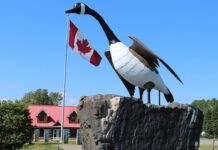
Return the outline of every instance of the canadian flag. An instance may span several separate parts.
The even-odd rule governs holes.
[[[101,57],[90,45],[88,41],[84,36],[80,30],[70,21],[70,25],[69,40],[69,44],[70,46],[73,50],[74,51],[79,54],[84,58],[90,62],[92,64],[96,66],[98,66],[100,63],[102,58]]]

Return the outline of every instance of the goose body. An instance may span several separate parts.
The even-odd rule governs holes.
[[[157,68],[159,67],[159,61],[179,80],[182,84],[182,82],[178,76],[170,66],[158,56],[155,54],[146,46],[133,36],[128,36],[133,40],[133,44],[129,47],[122,43],[116,36],[109,27],[101,16],[95,11],[83,3],[77,3],[74,7],[66,12],[67,13],[88,14],[94,17],[99,22],[103,29],[109,42],[110,47],[110,51],[106,51],[105,54],[107,58],[114,70],[117,74],[129,92],[130,96],[134,96],[135,87],[139,88],[140,99],[142,99],[143,94],[144,90],[148,90],[148,103],[150,103],[150,93],[151,89],[155,89],[162,92],[169,103],[174,101],[172,94],[164,83],[161,77],[158,72]]]
[[[114,44],[111,44],[110,49],[111,54],[112,58],[113,64],[118,73],[126,80],[128,81],[133,85],[137,86],[141,88],[144,88],[145,84],[150,82],[154,83],[154,89],[159,90],[164,93],[167,94],[169,94],[168,90],[161,78],[159,74],[154,70],[155,71],[152,71],[147,67],[135,56],[134,56],[130,50],[130,48],[120,42],[118,42]]]

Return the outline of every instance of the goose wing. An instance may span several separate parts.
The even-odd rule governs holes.
[[[132,96],[134,95],[135,87],[135,86],[130,83],[123,78],[116,70],[113,65],[113,64],[111,56],[110,51],[106,51],[105,54],[106,57],[110,63],[112,67],[119,77],[127,89],[131,97]]]
[[[158,59],[175,77],[176,78],[182,83],[183,83],[179,77],[171,67],[163,60],[154,53],[145,45],[136,38],[132,36],[129,36],[129,38],[133,40],[133,44],[129,47],[141,56],[148,62],[150,67],[148,68],[154,69],[158,67],[159,67]]]

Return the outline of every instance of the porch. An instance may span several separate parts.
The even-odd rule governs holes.
[[[60,141],[61,135],[61,129],[59,128],[35,128],[34,131],[34,137],[33,139],[35,142],[40,141]],[[72,140],[76,139],[77,135],[77,130],[80,128],[67,128],[69,129],[64,129],[64,135],[67,140],[69,139]]]

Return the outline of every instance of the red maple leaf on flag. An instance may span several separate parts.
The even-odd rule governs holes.
[[[90,52],[92,48],[90,48],[88,41],[85,39],[81,39],[83,40],[77,40],[76,45],[77,43],[78,49],[79,51],[84,54],[87,53],[89,53]]]

